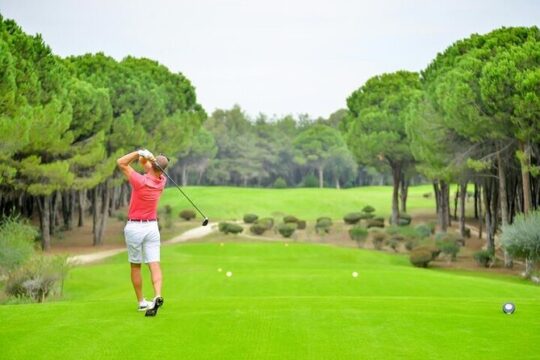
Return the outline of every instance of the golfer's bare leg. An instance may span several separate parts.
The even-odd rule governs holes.
[[[152,281],[154,290],[154,296],[161,296],[162,280],[162,274],[159,262],[150,262],[148,264],[151,274]]]
[[[137,298],[137,299],[140,303],[143,299],[142,288],[142,286],[141,265],[142,264],[131,263],[131,279]]]

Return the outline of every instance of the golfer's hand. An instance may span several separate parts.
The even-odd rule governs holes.
[[[138,150],[138,155],[151,161],[155,161],[156,159],[155,157],[149,150],[145,149],[140,149],[142,150]]]

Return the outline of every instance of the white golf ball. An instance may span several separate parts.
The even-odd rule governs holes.
[[[226,274],[227,277],[231,277],[232,276],[232,272],[228,271]]]
[[[354,278],[358,277],[358,272],[353,272],[352,275]]]
[[[222,272],[222,268],[218,268],[217,270],[218,272]]]
[[[503,306],[503,312],[507,314],[513,314],[515,310],[515,305],[512,303],[505,303]]]

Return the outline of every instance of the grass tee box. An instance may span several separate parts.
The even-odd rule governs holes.
[[[350,212],[359,211],[366,205],[370,205],[375,208],[378,215],[387,216],[391,214],[391,206],[392,186],[373,186],[338,190],[330,188],[305,188],[283,189],[222,187],[188,187],[184,189],[211,220],[235,219],[239,220],[247,213],[254,213],[262,217],[272,216],[276,218],[291,214],[306,220],[314,220],[322,216],[327,216],[334,219],[339,218]],[[435,204],[433,197],[425,198],[423,194],[430,194],[434,191],[431,185],[409,187],[408,206],[408,212],[413,213],[418,210],[434,212]],[[176,215],[184,208],[189,208],[190,204],[172,188],[167,188],[160,201],[160,206],[171,205]]]
[[[147,358],[170,359],[522,359],[537,359],[540,351],[540,288],[513,278],[446,272],[413,268],[406,257],[361,250],[293,243],[232,243],[225,241],[223,246],[219,243],[195,243],[164,247],[162,256],[165,279],[165,305],[156,318],[146,318],[136,311],[124,253],[101,264],[75,268],[67,280],[64,301],[41,304],[0,306],[0,346],[2,359],[143,359]],[[514,315],[504,315],[501,310],[502,303],[510,300],[518,306]]]

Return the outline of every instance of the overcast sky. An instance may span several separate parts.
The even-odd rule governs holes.
[[[475,33],[485,33],[502,26],[531,26],[540,24],[540,0],[447,0],[443,1],[413,0],[406,1],[390,0],[365,1],[343,0],[322,1],[316,0],[154,0],[148,1],[126,0],[0,0],[0,13],[5,17],[14,19],[30,34],[41,33],[56,54],[63,56],[102,51],[119,60],[128,55],[155,59],[175,72],[181,72],[191,80],[197,91],[198,100],[208,112],[238,104],[253,116],[261,112],[271,115],[308,113],[311,117],[326,116],[345,105],[346,98],[372,76],[402,69],[418,71],[422,69],[441,51],[455,41]]]

